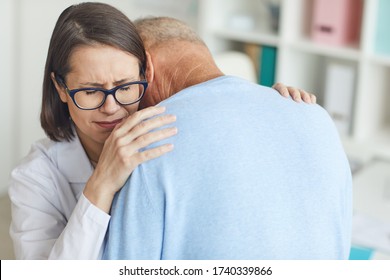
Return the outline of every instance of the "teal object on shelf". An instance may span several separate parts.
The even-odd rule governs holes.
[[[271,87],[274,84],[275,80],[276,63],[277,49],[274,47],[267,46],[263,46],[262,48],[260,60],[260,72],[259,83],[262,85]]]
[[[378,10],[377,23],[376,32],[375,49],[376,53],[381,54],[390,55],[390,33],[389,35],[390,27],[390,16],[389,18],[390,10],[390,1],[388,0],[380,0],[378,6]]]
[[[352,246],[350,253],[349,260],[370,260],[373,254],[373,250],[369,248],[362,247],[356,246]]]

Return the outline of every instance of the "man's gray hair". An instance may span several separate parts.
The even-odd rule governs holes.
[[[206,45],[203,41],[193,29],[188,25],[182,21],[174,18],[166,17],[148,17],[135,20],[134,23],[146,47],[149,48],[155,47],[163,43],[170,41],[186,41],[199,44]]]

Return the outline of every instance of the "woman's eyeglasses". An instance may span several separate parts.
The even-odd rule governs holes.
[[[74,89],[70,90],[61,76],[57,76],[58,80],[65,88],[67,92],[72,99],[74,103],[79,109],[86,110],[92,110],[100,108],[104,103],[108,95],[112,95],[117,102],[122,105],[130,105],[139,102],[142,98],[148,86],[148,82],[145,80],[131,82],[120,85],[108,90],[101,88],[84,88]]]

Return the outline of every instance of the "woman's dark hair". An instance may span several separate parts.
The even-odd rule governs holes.
[[[146,69],[146,56],[143,43],[132,22],[122,12],[107,4],[87,2],[71,6],[64,10],[58,19],[53,32],[50,43],[44,73],[42,104],[40,119],[42,128],[50,139],[54,141],[70,141],[74,136],[74,134],[67,104],[61,101],[51,78],[51,73],[54,72],[56,76],[65,78],[70,71],[69,59],[74,49],[79,46],[101,44],[111,46],[129,53],[138,58],[140,62],[140,69]]]

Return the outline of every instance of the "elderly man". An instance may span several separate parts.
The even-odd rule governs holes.
[[[145,104],[152,104],[171,96],[159,105],[167,107],[167,112],[177,116],[176,126],[180,132],[169,141],[175,145],[174,152],[142,164],[134,171],[114,202],[104,257],[110,259],[346,259],[349,255],[351,224],[351,175],[347,159],[334,126],[328,114],[319,106],[296,103],[280,96],[272,89],[260,86],[233,76],[226,76],[219,70],[206,46],[188,26],[177,20],[169,18],[151,18],[135,22],[150,55],[147,73],[150,83],[149,95],[144,99]]]

